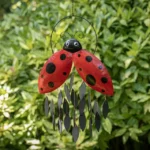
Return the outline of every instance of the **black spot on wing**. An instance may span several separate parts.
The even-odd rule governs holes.
[[[79,57],[82,55],[78,54],[78,58]]]
[[[102,93],[106,92],[104,91],[106,90],[102,89]]]
[[[86,56],[86,58],[85,58],[87,62],[91,62],[92,61],[92,57],[90,56]]]
[[[60,57],[61,60],[65,60],[66,59],[66,55],[65,54],[61,54]]]
[[[103,67],[101,65],[97,67],[100,69],[100,71]]]
[[[63,72],[63,75],[67,75],[67,73],[65,72]]]
[[[52,63],[48,63],[46,67],[46,72],[50,74],[54,73],[56,68],[55,64],[51,62]]]
[[[95,77],[89,74],[86,76],[86,80],[89,85],[94,86],[96,83],[96,79],[94,78]]]
[[[101,82],[105,84],[106,82],[107,84],[108,80],[106,77],[102,77],[101,80]]]
[[[54,83],[53,82],[49,82],[48,85],[49,87],[53,88],[54,87]]]

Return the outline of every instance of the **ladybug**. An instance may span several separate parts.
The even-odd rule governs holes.
[[[73,62],[76,69],[81,77],[87,84],[89,86],[93,89],[106,95],[112,96],[113,94],[113,86],[111,78],[106,68],[102,62],[95,56],[91,53],[83,49],[82,48],[82,44],[81,46],[80,42],[75,39],[70,39],[65,42],[65,43],[62,50],[59,51],[53,54],[46,62],[41,70],[38,81],[39,92],[42,94],[54,91],[56,89],[62,85],[68,77],[71,70],[72,64]]]

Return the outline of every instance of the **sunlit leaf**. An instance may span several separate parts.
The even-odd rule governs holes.
[[[150,27],[150,19],[146,19],[144,22],[147,27]]]
[[[115,135],[115,137],[117,137],[122,135],[128,130],[125,128],[121,128],[123,129],[116,130]]]
[[[111,134],[112,128],[112,124],[108,118],[106,118],[103,123],[103,126],[104,130],[110,134]]]

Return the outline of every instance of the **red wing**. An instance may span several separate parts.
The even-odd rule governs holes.
[[[56,89],[63,84],[69,75],[72,65],[72,53],[70,53],[64,50],[60,50],[52,55],[47,61],[44,65],[40,73],[38,81],[39,92],[42,93],[46,93],[51,92]]]
[[[106,68],[100,60],[92,54],[85,50],[81,50],[73,54],[73,60],[75,67],[79,74],[82,78],[89,86],[95,90],[100,92],[104,94],[112,96],[113,94],[113,87],[111,78]]]

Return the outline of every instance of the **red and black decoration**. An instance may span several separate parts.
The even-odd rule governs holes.
[[[73,63],[78,73],[84,81],[79,88],[79,92],[77,92],[72,88],[73,84],[73,80],[74,76],[72,75],[70,80],[70,84],[68,87],[65,83],[64,87],[64,91],[65,95],[63,95],[61,91],[58,95],[58,110],[57,112],[53,101],[50,102],[47,97],[45,100],[45,113],[48,114],[50,109],[51,116],[54,129],[55,129],[55,117],[57,114],[59,118],[58,121],[58,128],[61,133],[64,126],[67,132],[72,132],[73,140],[77,141],[79,134],[79,130],[80,128],[83,132],[86,127],[87,119],[86,120],[85,109],[86,105],[88,106],[89,116],[89,127],[90,135],[92,135],[92,127],[95,122],[95,126],[98,131],[100,130],[101,120],[101,114],[99,106],[97,101],[94,101],[93,108],[91,105],[91,96],[89,91],[87,97],[86,90],[86,84],[93,89],[105,95],[112,96],[114,91],[113,90],[113,86],[111,78],[106,68],[102,62],[95,56],[91,53],[86,50],[82,49],[80,42],[75,39],[70,39],[65,42],[63,49],[53,54],[46,62],[41,70],[38,81],[39,92],[42,94],[51,92],[58,88],[65,82],[69,75]],[[105,98],[102,108],[102,113],[104,118],[106,118],[109,111],[108,103]],[[78,117],[76,117],[76,114],[78,114]],[[72,122],[73,119],[73,124]]]
[[[65,81],[69,75],[70,71],[71,71],[72,63],[74,63],[74,65],[79,74],[84,81],[85,82],[93,89],[106,95],[112,96],[113,94],[113,87],[111,78],[106,68],[103,64],[99,59],[89,52],[83,49],[79,41],[78,41],[74,39],[69,39],[71,40],[66,41],[64,45],[63,49],[53,54],[47,61],[44,65],[40,73],[39,79],[38,82],[39,87],[39,91],[41,94],[51,92],[53,91],[62,85]]]

